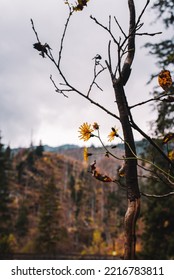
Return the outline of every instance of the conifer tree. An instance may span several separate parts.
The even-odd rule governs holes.
[[[174,37],[172,27],[173,29],[174,17],[174,0],[167,0],[165,1],[154,1],[152,8],[158,13],[158,18],[164,25],[169,35],[168,39],[163,39],[156,43],[148,43],[144,46],[150,49],[150,54],[156,57],[157,65],[159,67],[159,71],[166,69],[170,70],[171,74],[174,75]],[[157,118],[154,123],[154,129],[157,135],[163,135],[173,129],[174,125],[174,103],[172,98],[167,100],[169,102],[164,101],[164,102],[158,101],[154,109],[157,109]],[[159,97],[159,92],[155,89],[153,93],[154,97]],[[159,74],[152,74],[150,81],[155,78]],[[173,86],[171,89],[172,94],[174,91]]]
[[[15,229],[17,234],[19,238],[23,237],[27,234],[28,230],[28,210],[24,202],[22,202],[20,206],[19,205],[17,220],[16,219]]]
[[[11,232],[12,228],[11,227],[11,220],[9,208],[10,199],[9,196],[8,175],[8,161],[6,155],[7,150],[4,149],[4,145],[1,142],[1,134],[0,136],[0,254],[7,253],[11,252],[10,251],[10,245],[9,236]]]
[[[145,231],[143,235],[143,257],[147,259],[174,259],[174,248],[173,235],[174,231],[173,212],[173,197],[162,198],[161,202],[152,198],[146,201],[146,210],[144,214],[145,227]],[[162,101],[158,101],[156,106],[157,112],[157,118],[154,122],[155,130],[155,135],[156,141],[161,142],[159,138],[170,132],[174,132],[174,103],[171,96],[170,102]],[[151,54],[156,57],[159,69],[170,69],[171,74],[173,74],[174,56],[174,37],[170,36],[169,38],[154,44],[146,44],[146,47],[150,48]],[[158,12],[158,16],[165,26],[168,31],[171,28],[174,22],[174,0],[169,0],[165,1],[155,1],[151,8]],[[166,184],[169,191],[173,190],[173,186],[162,177],[164,176],[156,177],[156,180],[152,179],[148,179],[148,190],[157,190],[157,193],[165,193]],[[153,159],[159,164],[164,166],[165,164],[156,152],[149,147],[148,147],[146,152],[150,155],[153,155]],[[155,88],[154,97],[159,96],[159,92]],[[170,145],[173,146],[172,143],[167,145],[167,149],[170,153]],[[152,74],[151,79],[155,78],[157,76]],[[172,86],[170,94],[173,90]],[[170,166],[166,166],[166,168],[170,168]],[[163,144],[163,149],[166,148]]]
[[[43,188],[41,192],[39,211],[38,231],[37,236],[35,243],[36,251],[38,253],[55,253],[57,249],[57,245],[59,240],[59,226],[58,205],[58,191],[54,182],[54,178],[51,178],[47,184],[43,185]]]
[[[42,144],[42,142],[41,140],[38,146],[37,146],[35,150],[35,154],[39,157],[42,157],[44,150],[44,148]]]

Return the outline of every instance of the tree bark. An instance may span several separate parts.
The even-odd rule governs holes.
[[[137,164],[135,143],[131,126],[129,120],[129,113],[124,89],[123,84],[121,79],[117,79],[113,85],[114,87],[117,104],[120,116],[120,119],[123,131],[125,144],[125,175],[127,190],[128,207],[125,216],[125,223],[124,221],[125,229],[125,244],[124,259],[135,259],[135,248],[136,240],[135,229],[136,223],[140,209],[140,195],[138,183],[137,172]]]
[[[125,216],[124,227],[125,225],[125,242],[124,259],[135,259],[136,234],[135,233],[136,222],[139,214],[140,208],[140,195],[138,183],[137,170],[137,164],[135,143],[133,135],[132,128],[130,122],[130,114],[128,105],[124,89],[124,86],[127,82],[129,78],[131,71],[131,66],[133,62],[135,53],[135,42],[136,22],[136,18],[134,2],[133,0],[128,0],[128,4],[130,16],[129,27],[129,34],[127,38],[128,46],[127,45],[128,52],[121,70],[121,55],[120,57],[121,46],[118,50],[118,55],[119,77],[112,80],[115,93],[116,100],[119,112],[121,124],[122,126],[125,144],[125,175],[127,190],[128,207]]]
[[[125,244],[124,259],[135,259],[136,257],[136,235],[135,228],[137,219],[139,215],[140,207],[140,200],[139,198],[132,201],[128,200],[128,206],[127,211],[125,215],[125,219],[124,223],[125,229]]]

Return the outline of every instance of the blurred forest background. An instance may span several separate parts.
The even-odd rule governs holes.
[[[52,253],[71,254],[75,253],[82,254],[111,254],[117,250],[117,254],[121,254],[123,242],[122,237],[122,220],[124,216],[125,207],[122,197],[126,194],[119,190],[117,185],[113,183],[108,185],[94,179],[88,171],[87,163],[83,161],[83,148],[67,145],[56,148],[45,147],[46,151],[42,145],[25,149],[10,150],[10,147],[4,148],[1,142],[0,151],[0,159],[1,163],[0,174],[1,204],[0,208],[1,214],[0,218],[1,232],[1,241],[0,245],[1,253],[17,252],[28,253]],[[105,157],[103,149],[99,148],[95,152],[99,154],[97,162],[99,167],[106,172],[111,170],[114,172],[119,167],[119,163]],[[90,152],[94,152],[95,148],[91,147]],[[123,152],[120,148],[119,153]]]
[[[53,148],[40,144],[35,147],[12,149],[3,145],[1,139],[0,150],[0,188],[1,192],[0,217],[0,228],[1,234],[0,245],[1,259],[10,253],[33,254],[39,257],[40,254],[46,254],[48,259],[51,254],[65,255],[69,258],[75,254],[82,256],[87,255],[97,255],[112,256],[118,258],[122,258],[124,246],[123,223],[126,206],[126,192],[117,184],[113,182],[109,183],[98,181],[89,173],[89,166],[83,159],[83,148],[72,145],[65,145],[57,148]],[[137,230],[137,257],[149,259],[174,258],[174,251],[173,233],[174,229],[173,212],[173,197],[160,199],[143,197],[142,202],[142,208]],[[101,171],[113,178],[120,167],[120,161],[107,157],[103,148],[96,148],[92,146],[88,150],[97,161],[97,166]],[[153,191],[161,192],[163,187],[157,179],[155,186],[146,176],[146,172],[141,167],[139,171],[141,191]],[[148,151],[147,141],[140,141],[136,143],[138,153],[142,155]],[[116,156],[123,156],[124,150],[120,143],[115,149]],[[125,179],[120,177],[120,182]]]

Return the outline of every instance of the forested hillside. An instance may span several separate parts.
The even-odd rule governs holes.
[[[2,260],[6,254],[12,253],[33,254],[39,255],[44,253],[48,258],[50,254],[62,254],[69,259],[72,254],[85,255],[103,255],[114,256],[117,258],[122,258],[124,245],[123,226],[123,221],[126,208],[126,193],[124,187],[124,177],[117,175],[121,165],[119,160],[109,157],[103,148],[96,148],[92,146],[88,150],[89,158],[87,163],[83,158],[84,148],[69,146],[59,148],[59,152],[52,148],[52,152],[44,151],[44,147],[40,145],[36,147],[24,148],[13,150],[1,144],[0,155],[0,188],[1,192],[0,225],[1,229],[0,242],[0,253]],[[146,211],[148,205],[155,206],[166,212],[166,204],[168,200],[157,200],[144,198],[142,201],[142,209],[137,230],[137,256],[141,259],[146,251],[146,258],[151,258],[153,254],[147,255],[147,246],[143,247],[144,240],[147,242],[144,220],[144,215],[150,218],[151,214]],[[162,221],[161,217],[158,224],[161,228],[160,233],[160,242],[161,246],[166,248],[168,238],[172,238],[172,227],[170,232],[169,229],[171,224],[169,214]],[[91,165],[94,161],[96,160],[97,171],[101,174],[106,175],[113,179],[114,182],[105,182],[98,180],[91,175]],[[139,168],[140,188],[150,190],[155,186],[147,180],[145,170]],[[117,146],[114,150],[118,157],[123,157],[123,152],[122,146]],[[137,149],[141,152],[145,151],[145,142],[137,142]],[[149,240],[148,246],[153,250],[153,243]],[[111,149],[114,147],[106,147]]]
[[[8,160],[8,165],[5,172],[8,183],[8,192],[10,201],[6,204],[9,214],[10,225],[8,233],[6,233],[6,246],[1,245],[1,252],[39,253],[50,253],[54,252],[68,254],[66,253],[92,254],[116,254],[121,255],[123,226],[122,219],[126,208],[125,199],[121,199],[127,194],[114,182],[102,182],[95,179],[90,172],[90,165],[83,160],[83,148],[78,148],[68,149],[62,153],[44,152],[42,146],[19,149],[15,154],[9,149]],[[111,177],[115,176],[121,163],[105,156],[104,150],[100,148],[96,149],[92,146],[91,151],[97,159],[97,168]],[[2,152],[3,157],[7,153],[7,149]],[[117,153],[122,154],[122,150],[118,149]]]

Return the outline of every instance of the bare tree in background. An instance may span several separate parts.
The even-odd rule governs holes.
[[[78,0],[78,3],[74,6],[69,3],[69,1],[65,1],[69,9],[69,13],[61,39],[58,60],[55,59],[53,55],[50,47],[47,43],[43,44],[40,40],[34,25],[33,19],[31,21],[33,30],[38,41],[34,44],[34,48],[39,51],[42,57],[48,57],[55,66],[63,82],[57,85],[51,75],[50,78],[57,92],[67,97],[70,92],[75,92],[111,116],[115,119],[120,121],[122,127],[124,139],[125,153],[124,158],[121,159],[124,163],[125,183],[125,188],[127,192],[127,197],[128,205],[124,220],[125,230],[125,242],[124,259],[135,259],[135,249],[136,241],[135,228],[140,209],[140,198],[141,194],[139,188],[137,172],[137,162],[139,159],[137,155],[133,133],[133,129],[139,132],[158,152],[169,165],[173,168],[173,163],[163,150],[135,123],[132,115],[131,110],[137,106],[139,106],[151,101],[152,99],[140,103],[133,106],[129,106],[126,98],[125,87],[130,77],[132,64],[134,59],[135,51],[135,37],[144,35],[153,36],[159,33],[138,33],[142,26],[141,19],[150,1],[151,0],[147,0],[143,9],[136,20],[136,10],[133,0],[128,0],[129,18],[129,30],[127,35],[120,25],[116,17],[114,17],[114,21],[121,33],[121,37],[117,39],[112,31],[111,20],[111,16],[109,16],[108,26],[105,26],[92,16],[90,17],[97,25],[108,33],[110,37],[108,44],[108,58],[105,60],[106,66],[102,66],[100,62],[101,58],[100,55],[96,55],[95,59],[94,74],[93,80],[86,92],[83,92],[79,90],[70,83],[62,69],[62,51],[64,47],[64,39],[71,19],[75,12],[83,10],[89,0]],[[101,89],[97,81],[98,76],[105,70],[109,71],[114,92],[113,103],[115,101],[119,112],[119,116],[112,112],[105,106],[95,101],[91,96],[91,91],[94,85]],[[113,53],[110,48],[113,43],[117,48],[117,52]],[[116,130],[113,128],[113,135],[117,136]],[[144,161],[150,164],[154,165],[154,164],[145,159]],[[163,172],[163,170],[157,167],[157,171]],[[169,174],[164,170],[164,176]],[[169,175],[169,179],[174,179],[171,175]],[[115,64],[115,55],[117,59]],[[158,100],[163,97],[159,96]],[[174,193],[166,194],[167,196]],[[147,196],[147,194],[142,194]]]

